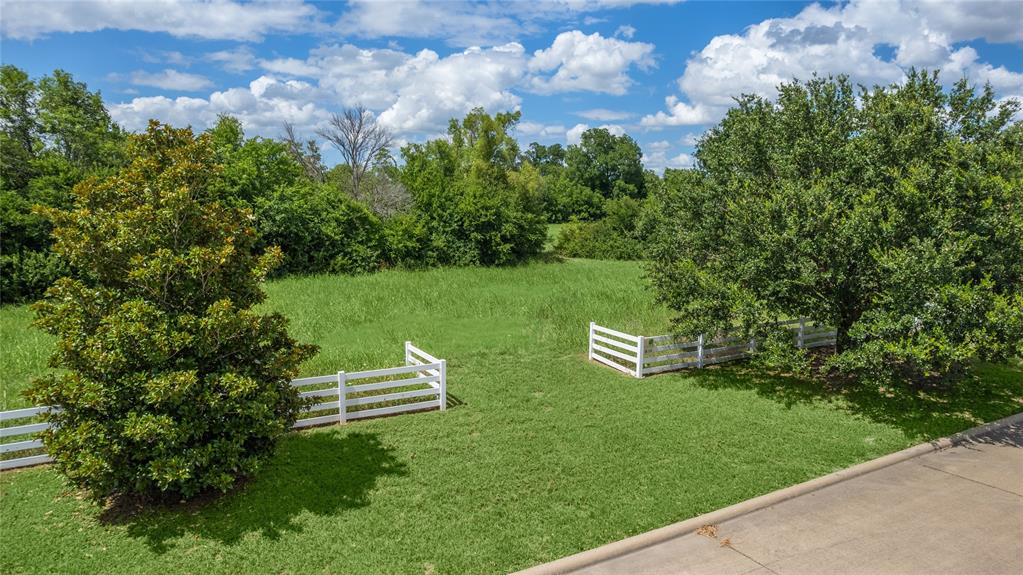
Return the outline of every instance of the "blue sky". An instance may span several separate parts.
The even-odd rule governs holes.
[[[342,106],[365,105],[404,142],[442,135],[448,119],[479,105],[492,112],[519,108],[524,114],[517,135],[522,142],[573,143],[587,127],[603,126],[632,135],[642,145],[647,165],[654,170],[690,165],[693,140],[721,117],[735,95],[754,92],[771,97],[778,82],[814,73],[846,74],[865,84],[898,82],[910,66],[940,69],[947,84],[965,76],[978,83],[990,82],[1000,98],[1023,97],[1023,1],[981,1],[721,2],[657,0],[564,0],[541,2],[392,1],[326,2],[126,2],[122,1],[26,2],[1,1],[2,61],[39,76],[61,67],[102,92],[114,118],[127,129],[138,130],[151,118],[205,129],[223,112],[241,118],[249,135],[278,136],[286,119],[308,137]]]

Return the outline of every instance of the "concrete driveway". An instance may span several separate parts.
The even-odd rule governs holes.
[[[1023,575],[1023,423],[1018,422],[980,434],[954,447],[909,459],[732,519],[572,572],[590,575],[625,574],[780,574],[948,574]]]

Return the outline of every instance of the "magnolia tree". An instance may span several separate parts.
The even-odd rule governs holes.
[[[121,494],[181,498],[212,489],[227,490],[240,477],[254,473],[295,419],[302,402],[289,383],[302,361],[316,352],[312,346],[298,344],[287,334],[287,320],[279,314],[258,314],[251,307],[265,299],[259,282],[282,258],[276,247],[259,256],[252,251],[256,239],[249,212],[221,204],[211,184],[218,169],[209,136],[194,138],[190,130],[176,130],[153,122],[146,133],[130,138],[128,165],[111,178],[86,180],[75,188],[76,206],[70,211],[47,210],[54,224],[55,250],[79,270],[81,279],[60,279],[35,307],[38,326],[57,337],[57,347],[50,364],[64,371],[36,381],[27,394],[35,403],[60,405],[61,410],[49,416],[56,425],[42,434],[45,445],[68,480],[98,497]]]
[[[664,220],[650,274],[662,300],[677,312],[677,328],[686,333],[745,330],[748,334],[774,318],[801,316],[837,327],[837,351],[827,364],[829,371],[864,376],[873,381],[900,379],[935,382],[963,373],[975,359],[995,360],[1023,352],[1023,124],[1011,120],[1021,107],[1014,100],[997,103],[989,86],[978,92],[963,80],[946,92],[933,74],[912,71],[903,84],[856,91],[844,77],[781,85],[777,102],[747,95],[699,142],[697,169],[665,178]]]

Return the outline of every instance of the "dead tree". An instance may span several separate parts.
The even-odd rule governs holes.
[[[327,127],[317,132],[332,144],[340,153],[344,161],[350,166],[352,173],[352,194],[355,199],[362,201],[360,183],[378,154],[392,145],[392,136],[389,131],[378,123],[373,115],[361,106],[344,109],[342,113],[333,115]]]
[[[284,131],[282,138],[291,156],[302,166],[305,174],[313,181],[321,184],[324,180],[324,171],[318,147],[313,139],[303,144],[297,136],[293,124],[287,121],[283,123]]]

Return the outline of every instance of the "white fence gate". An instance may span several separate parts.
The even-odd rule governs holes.
[[[315,388],[299,392],[303,398],[326,398],[323,402],[306,407],[293,427],[300,428],[365,418],[431,409],[446,410],[446,360],[436,358],[413,345],[405,341],[405,365],[401,367],[345,373],[296,379],[291,382],[292,387]],[[26,456],[0,460],[0,470],[16,468],[50,462],[52,458],[45,453],[42,441],[33,436],[39,432],[49,428],[51,424],[40,419],[43,414],[57,409],[53,405],[0,412],[0,423],[17,420],[27,420],[15,426],[0,427],[0,439],[24,437],[17,441],[0,443],[0,454],[27,452],[34,452]],[[338,412],[325,415],[306,415],[333,410]],[[413,403],[407,400],[424,398]],[[377,393],[386,390],[395,390],[385,393]]]
[[[724,337],[709,341],[702,334],[694,341],[684,341],[672,335],[650,336],[637,336],[603,327],[590,322],[588,358],[638,378],[653,374],[689,368],[701,368],[706,366],[750,357],[757,344],[756,340],[736,337]],[[797,347],[808,348],[835,345],[836,332],[833,328],[812,324],[804,318],[781,321],[774,324],[792,333]]]

